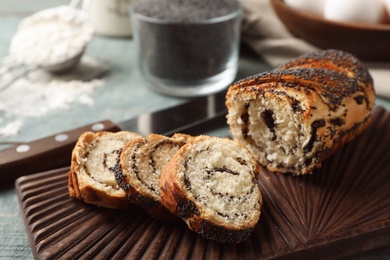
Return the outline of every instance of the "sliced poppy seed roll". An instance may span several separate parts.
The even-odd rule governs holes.
[[[371,121],[371,112],[374,105],[375,95],[372,79],[367,68],[363,66],[359,60],[349,53],[335,50],[326,50],[305,55],[272,71],[258,74],[235,83],[230,86],[226,97],[226,104],[228,108],[228,122],[232,136],[241,141],[252,152],[259,163],[266,167],[271,171],[279,173],[306,174],[310,173],[317,167],[341,145],[351,140],[364,131]]]
[[[73,150],[70,170],[68,176],[68,187],[70,196],[94,205],[110,208],[127,208],[130,204],[125,193],[117,184],[115,180],[114,171],[117,157],[124,144],[135,138],[139,138],[141,136],[134,133],[123,131],[115,133],[107,132],[97,132],[99,133],[86,132],[80,136]]]
[[[162,172],[160,181],[161,191],[161,201],[170,211],[183,219],[190,229],[200,234],[206,238],[222,242],[238,243],[247,239],[259,220],[262,200],[257,181],[257,175],[259,171],[259,166],[253,157],[243,145],[230,139],[205,136],[200,136],[192,139],[178,151]]]
[[[126,193],[129,200],[134,203],[141,206],[147,210],[149,214],[156,218],[165,219],[173,218],[172,216],[160,202],[160,177],[162,169],[166,166],[168,162],[179,149],[190,137],[186,135],[176,135],[171,138],[155,134],[151,134],[145,138],[137,138],[127,143],[123,148],[118,159],[115,171],[115,177],[118,184]]]

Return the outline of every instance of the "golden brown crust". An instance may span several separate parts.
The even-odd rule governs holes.
[[[310,68],[323,70],[324,69],[331,71],[337,72],[350,78],[349,84],[352,84],[352,90],[359,91],[365,94],[364,96],[368,109],[372,110],[375,100],[375,90],[373,86],[373,80],[367,67],[362,64],[354,55],[343,51],[331,49],[324,51],[319,51],[303,55],[292,61],[286,64],[279,66],[277,70],[295,69],[304,68]],[[358,86],[354,86],[357,82]],[[343,95],[336,92],[339,95]]]
[[[193,137],[193,136],[187,134],[179,133],[175,133],[171,138],[175,139],[177,141],[185,143],[189,142]]]
[[[371,76],[367,68],[354,56],[349,53],[338,50],[330,49],[325,51],[319,51],[311,53],[298,57],[294,60],[278,67],[277,69],[280,70],[296,68],[312,68],[325,69],[340,72],[346,74],[349,78],[354,78],[366,85],[372,85],[373,81]]]
[[[185,194],[182,191],[182,187],[178,186],[181,184],[179,177],[177,176],[179,161],[184,151],[181,148],[176,154],[169,162],[163,171],[160,177],[160,191],[161,201],[164,206],[171,212],[175,214],[180,216],[182,209],[177,208],[181,201],[187,201]],[[193,212],[189,212],[190,215],[194,214]]]
[[[226,104],[229,110],[228,121],[233,136],[251,148],[259,162],[273,172],[286,173],[307,174],[320,165],[323,160],[329,156],[341,145],[351,140],[362,132],[371,123],[371,112],[374,105],[375,95],[372,79],[367,69],[352,55],[344,52],[333,50],[327,50],[305,55],[272,71],[261,73],[232,84],[226,96]],[[285,169],[281,167],[276,167],[267,162],[265,158],[256,154],[256,144],[259,140],[252,139],[252,134],[247,132],[245,125],[256,119],[247,112],[252,103],[260,98],[267,100],[279,100],[290,105],[291,109],[299,119],[301,124],[311,128],[312,139],[307,147],[306,155],[307,165],[297,169]],[[240,117],[247,121],[240,125],[236,122]],[[242,107],[241,111],[237,111],[240,102],[245,104],[246,108]],[[313,147],[313,142],[322,143]]]
[[[68,175],[68,185],[69,195],[90,204],[92,204],[103,207],[116,209],[127,208],[130,204],[126,197],[124,192],[118,187],[107,185],[109,184],[100,183],[90,175],[85,166],[88,159],[88,154],[93,148],[94,150],[93,144],[97,142],[104,136],[112,135],[119,140],[123,138],[128,140],[139,136],[138,134],[122,131],[123,132],[114,133],[102,131],[97,133],[91,132],[86,132],[80,136],[72,152],[71,166]]]
[[[141,137],[127,142],[120,152],[116,165],[114,169],[116,182],[119,186],[126,194],[128,200],[137,205],[141,205],[145,199],[137,200],[137,196],[140,196],[139,192],[133,187],[135,186],[130,185],[130,180],[129,176],[122,171],[122,167],[131,167],[126,163],[130,153],[137,149],[146,142],[146,138]]]
[[[185,188],[186,184],[180,176],[182,174],[180,166],[186,164],[186,160],[190,158],[187,153],[198,143],[214,137],[200,136],[193,139],[179,150],[164,169],[160,179],[160,190],[161,202],[172,212],[184,220],[190,229],[209,239],[215,240],[219,242],[239,243],[248,238],[256,224],[259,218],[262,201],[261,195],[259,193],[258,210],[258,215],[254,216],[252,221],[245,223],[238,227],[231,227],[233,226],[217,220],[212,216],[206,213],[204,208],[192,198],[190,198],[189,191]],[[253,164],[253,170],[256,175],[260,169],[254,158],[248,163]],[[249,152],[240,143],[236,142],[241,149],[242,153]]]
[[[146,175],[152,175],[159,174],[154,171],[160,171],[154,161],[155,151],[162,148],[164,146],[171,149],[178,149],[191,137],[188,135],[177,135],[171,138],[156,134],[152,134],[144,138],[135,139],[127,143],[123,148],[120,154],[119,159],[115,168],[115,177],[118,184],[125,192],[127,197],[131,202],[144,208],[152,216],[159,219],[163,219],[167,220],[174,219],[174,216],[161,204],[160,199],[159,190],[155,195],[155,187],[150,183],[145,183],[145,182],[140,175],[142,170]],[[141,169],[140,164],[148,167],[148,169]],[[171,157],[164,159],[168,160],[172,158]]]

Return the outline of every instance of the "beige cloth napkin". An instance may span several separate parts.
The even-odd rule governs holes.
[[[318,50],[318,48],[303,40],[295,37],[289,32],[276,15],[271,5],[270,0],[240,0],[244,8],[242,27],[242,40],[249,46],[268,63],[272,66],[276,66],[285,63],[298,56],[307,53]],[[374,84],[377,95],[390,99],[390,60],[389,63],[365,63],[369,70],[374,80]]]

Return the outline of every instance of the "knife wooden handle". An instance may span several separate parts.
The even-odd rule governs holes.
[[[0,151],[0,184],[8,183],[13,181],[18,177],[29,174],[66,166],[70,165],[71,159],[71,153],[80,135],[86,131],[91,131],[95,132],[100,131],[110,131],[115,132],[121,129],[109,120],[105,120],[68,131],[63,132],[27,143],[13,146]]]

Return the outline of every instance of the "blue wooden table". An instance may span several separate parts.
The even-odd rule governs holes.
[[[188,99],[177,98],[165,96],[153,92],[147,88],[136,67],[134,43],[131,38],[113,38],[96,35],[86,51],[86,55],[94,58],[105,64],[110,68],[110,72],[103,78],[104,86],[95,91],[92,96],[95,101],[93,106],[88,106],[76,104],[65,110],[60,110],[40,117],[26,118],[23,126],[18,134],[12,137],[0,137],[0,144],[11,142],[20,142],[29,141],[69,129],[77,127],[100,120],[109,119],[116,122],[136,116],[143,113],[154,111],[186,102]],[[0,259],[29,259],[33,258],[21,216],[15,190],[13,185],[0,185]],[[10,41],[21,19],[39,10],[68,3],[70,1],[56,0],[15,0],[11,1],[0,0],[0,58],[7,57]],[[242,49],[237,79],[269,69],[268,65],[263,62],[247,49]],[[382,249],[364,255],[353,257],[357,259],[390,259],[390,249]],[[390,109],[390,102],[379,98],[377,103]],[[5,124],[13,119],[5,116],[0,112],[1,124]]]

